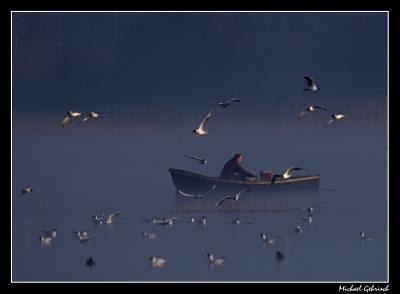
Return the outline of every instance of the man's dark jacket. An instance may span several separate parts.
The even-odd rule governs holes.
[[[220,177],[220,178],[229,179],[235,179],[239,178],[235,175],[238,174],[247,177],[255,177],[254,175],[241,167],[239,163],[237,163],[235,158],[233,158],[226,162],[221,172]]]

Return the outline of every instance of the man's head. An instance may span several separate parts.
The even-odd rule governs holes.
[[[238,163],[240,163],[242,161],[243,157],[243,155],[239,153],[238,153],[234,155],[234,161]]]

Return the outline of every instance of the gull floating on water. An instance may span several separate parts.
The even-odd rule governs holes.
[[[265,243],[270,244],[274,244],[276,240],[276,238],[268,237],[265,233],[261,233],[260,236],[264,244]]]
[[[232,102],[241,102],[240,99],[234,98],[232,99],[231,99],[225,102],[222,102],[218,103],[222,108],[226,108],[231,105]]]
[[[95,225],[102,225],[105,221],[105,217],[103,214],[102,216],[94,215],[93,217],[93,221]]]
[[[207,225],[207,221],[205,216],[202,216],[202,217],[198,222],[203,225],[205,225],[203,226]]]
[[[196,219],[192,216],[189,218],[189,222],[193,224],[196,223]]]
[[[316,91],[320,88],[317,85],[315,81],[312,77],[305,75],[303,75],[304,78],[307,82],[307,88],[304,89],[304,91]]]
[[[222,266],[224,263],[226,257],[219,257],[219,258],[214,256],[212,253],[210,253],[207,255],[209,262],[210,265]]]
[[[332,116],[330,117],[332,117],[324,126],[325,129],[327,127],[334,122],[345,118],[347,116],[343,114],[332,114]]]
[[[86,262],[86,265],[89,267],[91,267],[95,265],[95,263],[92,257],[89,257]]]
[[[302,229],[298,224],[295,228],[295,232],[298,234],[302,233]]]
[[[148,240],[153,240],[157,238],[155,237],[157,237],[155,233],[147,232],[142,232],[143,239]]]
[[[240,199],[240,195],[244,192],[248,192],[252,190],[250,189],[244,189],[240,191],[233,196],[225,196],[222,198],[221,199],[216,205],[216,207],[217,207],[221,206],[224,201],[229,200],[234,201],[238,201]]]
[[[92,241],[93,239],[88,233],[87,231],[73,231],[76,235],[81,243],[87,243]]]
[[[292,175],[292,171],[303,170],[304,170],[303,168],[295,167],[289,167],[284,173],[283,175],[278,174],[273,176],[272,179],[271,184],[274,184],[276,180],[277,177],[280,177],[284,179],[285,180],[290,179]]]
[[[170,218],[165,218],[161,219],[153,218],[150,222],[154,224],[165,226],[170,225],[168,226],[173,226],[171,225],[175,224],[175,223],[178,218],[179,217],[172,217]]]
[[[373,239],[374,238],[373,235],[369,235],[368,237],[365,233],[366,232],[360,232],[360,237],[362,241],[369,241]]]
[[[195,129],[191,132],[193,132],[200,136],[209,134],[208,133],[208,132],[205,128],[206,125],[212,114],[212,111],[214,110],[210,110],[208,114],[206,116],[201,122],[197,129]]]
[[[278,251],[277,251],[275,256],[276,260],[281,261],[285,258],[284,254],[282,252]]]
[[[81,112],[77,112],[69,111],[68,110],[67,115],[63,120],[60,126],[60,128],[62,128],[73,118],[81,116],[82,114]]]
[[[33,188],[29,187],[28,187],[21,189],[20,197],[21,196],[25,194],[33,192]]]
[[[148,259],[150,259],[151,265],[154,268],[160,268],[165,266],[166,262],[166,260],[164,258],[152,256]]]
[[[315,112],[317,109],[325,111],[329,111],[328,110],[319,106],[315,105],[312,105],[308,107],[299,114],[298,119],[299,120],[308,112]]]
[[[303,218],[303,221],[310,224],[312,223],[312,216],[310,213],[308,216]]]
[[[41,240],[42,244],[51,244],[54,238],[56,238],[56,229],[52,229],[51,231],[43,231],[40,237],[40,242]]]
[[[210,156],[213,151],[212,150],[210,151],[202,158],[194,156],[186,155],[185,156],[185,157],[190,159],[197,160],[200,164],[205,165],[203,164],[207,164],[208,157]]]
[[[192,194],[186,193],[180,190],[178,190],[178,193],[185,197],[186,197],[193,200],[198,200],[203,199],[203,195],[204,195],[210,192],[216,188],[216,185],[212,185],[214,186],[209,190],[202,194]]]

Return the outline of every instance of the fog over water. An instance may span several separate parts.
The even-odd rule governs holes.
[[[96,131],[95,122],[82,128],[67,128],[39,134],[14,130],[13,145],[13,279],[20,280],[254,280],[269,281],[292,280],[341,280],[345,281],[366,280],[385,280],[387,276],[387,151],[386,146],[387,138],[384,129],[365,129],[347,128],[344,121],[325,129],[308,129],[300,127],[294,130],[255,129],[239,128],[234,132],[228,129],[210,130],[210,135],[203,138],[195,137],[186,129],[120,132]],[[238,210],[225,209],[219,212],[212,208],[222,195],[211,194],[196,204],[177,195],[168,171],[171,166],[207,175],[218,175],[223,165],[236,151],[245,154],[242,166],[256,174],[261,170],[271,170],[277,174],[293,164],[306,168],[298,174],[321,174],[320,191],[313,192],[270,194],[247,194]],[[113,226],[95,227],[91,219],[93,214],[110,213],[120,209],[124,211]],[[143,222],[141,217],[174,216],[180,217],[175,226],[164,229]],[[55,227],[58,231],[58,236],[51,247],[42,248],[38,239],[40,232]],[[223,267],[209,269],[206,255],[209,251],[228,257]],[[71,231],[85,228],[96,238],[92,244],[81,245]],[[186,154],[201,155],[214,150],[207,165],[203,166],[182,156]],[[148,259],[151,255],[162,256],[168,260],[164,269],[151,269]],[[318,204],[325,206],[315,211],[312,224],[303,223],[302,218],[308,214],[302,208]],[[264,249],[258,237],[261,232],[278,237],[276,244]],[[191,215],[196,217],[207,216],[207,227],[187,222]],[[365,245],[360,241],[359,232],[364,231],[376,237]],[[156,240],[142,240],[141,231],[151,231],[158,235]],[[34,187],[34,193],[19,197],[19,189],[27,185]],[[281,263],[274,261],[275,250],[283,251],[287,258]],[[83,262],[91,255],[97,263],[93,268],[87,268]],[[296,224],[303,227],[304,233],[297,237],[294,231]],[[230,224],[236,216],[244,223],[237,225]]]

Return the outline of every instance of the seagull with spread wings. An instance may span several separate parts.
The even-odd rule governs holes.
[[[241,102],[240,99],[235,98],[231,99],[225,102],[221,102],[217,104],[219,105],[223,108],[226,108],[231,105],[232,102],[237,102],[237,103]]]
[[[274,184],[276,180],[277,177],[280,177],[284,179],[285,180],[290,179],[292,175],[292,171],[303,170],[304,170],[303,168],[295,167],[289,167],[284,173],[283,175],[279,174],[273,176],[272,179],[271,184]]]
[[[204,195],[212,191],[216,188],[216,185],[213,185],[211,189],[202,194],[192,194],[186,193],[180,190],[178,190],[178,193],[183,196],[189,199],[196,200],[198,200],[203,199],[203,195]]]
[[[63,128],[67,123],[71,121],[71,119],[81,116],[83,114],[80,112],[68,111],[67,114],[66,118],[65,116],[60,126],[60,128]]]
[[[201,165],[207,164],[208,157],[210,156],[213,151],[212,150],[210,151],[202,158],[194,156],[186,155],[184,156],[187,158],[192,159],[197,161],[201,164],[203,164]]]
[[[298,119],[299,121],[306,113],[310,112],[314,112],[318,109],[324,111],[328,111],[328,110],[322,107],[316,105],[312,105],[308,107],[299,114]]]
[[[195,129],[191,132],[195,133],[200,136],[209,134],[208,133],[208,132],[205,128],[206,125],[212,114],[212,111],[214,110],[210,110],[208,114],[206,116],[201,122],[197,128],[198,129]]]
[[[123,212],[121,210],[119,211],[114,212],[107,216],[106,221],[105,219],[106,224],[112,224],[115,216],[119,215]]]
[[[221,199],[216,205],[216,207],[218,207],[222,205],[224,201],[229,200],[234,201],[238,201],[240,199],[240,195],[244,192],[248,192],[252,190],[250,189],[244,189],[240,191],[233,196],[225,196],[222,198]]]
[[[304,89],[304,91],[315,91],[319,90],[319,86],[318,86],[313,78],[309,76],[305,75],[303,75],[304,78],[307,82],[307,88]]]
[[[338,120],[344,119],[347,116],[343,114],[332,114],[331,119],[325,124],[324,128],[328,127],[329,125]]]

